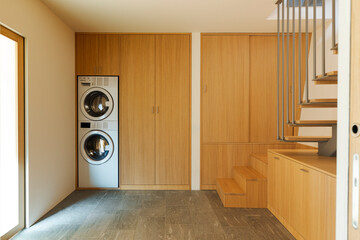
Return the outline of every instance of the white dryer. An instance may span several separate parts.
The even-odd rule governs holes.
[[[80,188],[118,188],[118,121],[79,121],[78,128],[78,182]]]
[[[118,76],[78,76],[78,121],[87,120],[95,121],[108,120],[114,120],[118,121],[118,86],[119,80]]]

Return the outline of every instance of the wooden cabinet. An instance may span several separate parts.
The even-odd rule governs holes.
[[[155,103],[155,35],[125,35],[121,37],[121,50],[120,59],[121,63],[120,74],[120,141],[119,145],[120,153],[120,184],[155,184],[155,113],[154,109]]]
[[[115,34],[85,34],[78,33],[76,36],[76,75],[118,75],[120,66],[120,48],[119,35]]]
[[[335,193],[336,179],[315,168],[313,168],[269,151],[268,158],[268,207],[274,214],[289,230],[297,239],[315,239],[319,240],[324,239],[335,239]]]
[[[156,105],[157,110],[156,119],[156,184],[189,184],[190,164],[190,97],[190,35],[156,35],[156,69],[155,73],[156,79]]]
[[[202,103],[202,143],[236,143],[249,141],[249,36],[203,36],[202,39]]]
[[[121,35],[120,108],[121,127],[120,134],[120,185],[132,185],[136,184],[149,185],[190,185],[190,38],[189,34],[155,35],[143,35]]]

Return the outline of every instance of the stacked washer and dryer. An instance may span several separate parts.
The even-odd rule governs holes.
[[[116,188],[119,186],[118,181],[118,167],[119,163],[118,158],[118,135],[118,94],[119,78],[116,76],[78,76],[78,186],[81,188]]]

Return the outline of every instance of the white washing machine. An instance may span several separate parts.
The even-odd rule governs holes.
[[[119,80],[118,76],[78,76],[78,121],[87,120],[96,121],[109,120],[113,120],[118,121],[118,86]]]
[[[118,168],[119,164],[118,155],[118,90],[119,80],[118,76],[78,76],[78,182],[80,188],[118,188]]]
[[[106,120],[102,121],[79,121],[78,128],[78,182],[80,188],[118,188],[118,168],[119,164],[118,157],[118,121],[109,121]]]

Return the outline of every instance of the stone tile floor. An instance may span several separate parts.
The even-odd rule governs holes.
[[[271,240],[290,239],[295,239],[267,209],[244,209],[224,208],[216,192],[212,191],[75,191],[31,227],[22,231],[12,239],[17,240],[41,240],[72,239],[76,240],[95,239],[109,240],[118,239],[153,240],[164,239],[181,240],[185,239],[206,240],[239,239],[250,240],[267,239]]]

